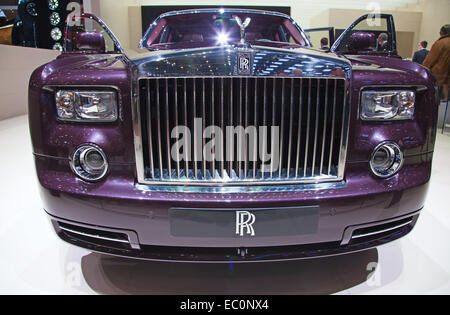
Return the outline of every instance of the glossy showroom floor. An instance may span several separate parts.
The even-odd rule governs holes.
[[[426,206],[414,231],[402,240],[369,251],[330,258],[307,260],[294,262],[227,265],[184,264],[144,262],[113,258],[89,252],[64,243],[56,237],[41,207],[34,173],[26,116],[0,121],[0,175],[0,294],[20,293],[29,294],[103,294],[116,293],[231,294],[300,294],[304,293],[371,294],[420,294],[450,293],[450,209],[449,201],[450,183],[450,129],[445,135],[438,134],[432,181]]]

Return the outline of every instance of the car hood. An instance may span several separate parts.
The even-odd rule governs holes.
[[[236,76],[241,75],[239,67],[239,58],[244,54],[250,58],[250,76],[329,77],[345,77],[350,80],[351,74],[351,64],[347,59],[333,55],[306,48],[290,49],[271,48],[260,46],[253,46],[249,48],[242,48],[230,46],[217,47],[164,51],[149,52],[132,60],[140,77],[166,77],[219,76]]]

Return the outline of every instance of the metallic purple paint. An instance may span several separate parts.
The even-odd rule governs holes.
[[[133,91],[139,64],[151,68],[151,63],[143,64],[141,60],[130,60],[120,55],[66,54],[39,68],[32,74],[29,87],[29,116],[34,155],[44,208],[54,221],[61,220],[88,225],[136,232],[142,249],[138,251],[123,251],[72,238],[57,230],[62,239],[84,247],[113,254],[140,258],[164,260],[227,261],[227,257],[213,257],[206,254],[180,260],[170,254],[164,255],[166,248],[189,252],[197,248],[258,248],[305,245],[320,250],[291,257],[300,258],[342,253],[378,245],[402,236],[410,231],[416,220],[406,228],[378,240],[370,240],[352,247],[340,246],[346,228],[371,223],[377,223],[410,215],[416,218],[424,203],[430,177],[437,118],[437,105],[435,95],[435,80],[429,71],[420,66],[397,58],[374,56],[354,56],[347,58],[353,65],[350,89],[350,124],[344,187],[334,189],[254,193],[216,193],[162,192],[139,190],[136,185],[136,163],[132,122]],[[285,237],[225,238],[178,238],[170,235],[169,209],[174,207],[189,208],[204,208],[241,209],[303,206],[320,205],[319,228],[317,234]],[[120,118],[114,123],[83,124],[57,121],[53,93],[49,87],[69,86],[115,86],[120,93]],[[361,88],[372,86],[424,86],[423,90],[418,91],[415,118],[410,121],[382,122],[365,122],[358,119],[359,97]],[[87,142],[98,144],[108,156],[110,167],[106,180],[89,184],[77,177],[70,169],[69,162],[76,147]],[[368,161],[374,146],[385,140],[396,141],[404,151],[405,163],[399,173],[388,179],[376,179],[370,172]],[[160,255],[145,255],[145,246],[162,246]],[[251,261],[272,259],[254,256]],[[293,53],[289,51],[276,50],[282,53]],[[281,255],[284,247],[279,247]]]

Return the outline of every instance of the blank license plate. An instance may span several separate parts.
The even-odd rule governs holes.
[[[285,236],[305,235],[317,233],[319,218],[319,206],[309,206],[307,207],[273,208],[255,209],[201,209],[173,208],[169,210],[170,222],[170,232],[172,236],[179,237],[218,237],[222,238],[235,237],[262,237]]]

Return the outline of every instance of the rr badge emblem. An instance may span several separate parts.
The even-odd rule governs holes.
[[[251,58],[251,54],[249,53],[239,53],[238,56],[238,71],[239,75],[251,75],[252,71]]]
[[[255,231],[253,225],[255,223],[256,219],[255,215],[247,211],[236,211],[236,234],[240,236],[244,236],[244,234],[252,236],[255,236]]]

